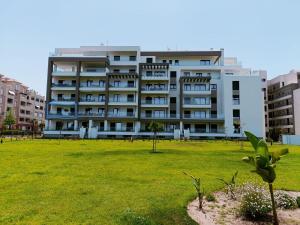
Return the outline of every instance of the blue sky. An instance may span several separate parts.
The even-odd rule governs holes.
[[[237,56],[244,66],[256,69],[267,69],[270,77],[287,72],[292,68],[300,69],[300,18],[299,14],[300,0],[176,0],[47,0],[0,0],[0,73],[17,79],[44,94],[46,87],[47,56],[57,47],[78,47],[82,45],[99,45],[104,42],[113,45],[140,45],[143,50],[165,50],[169,48],[173,50],[206,50],[210,48],[225,48],[225,56]]]

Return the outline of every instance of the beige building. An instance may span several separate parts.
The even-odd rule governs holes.
[[[5,119],[7,111],[12,110],[16,119],[15,129],[26,130],[32,130],[33,120],[37,120],[38,124],[44,123],[44,115],[45,101],[45,97],[40,95],[35,91],[30,89],[25,85],[18,81],[4,76],[0,74],[0,130],[4,127],[3,123]]]

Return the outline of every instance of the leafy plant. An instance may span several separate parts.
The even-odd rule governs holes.
[[[155,153],[157,149],[157,136],[158,132],[163,130],[163,128],[162,124],[158,123],[153,121],[153,122],[150,123],[148,127],[148,128],[152,133],[153,131],[153,137],[152,152]]]
[[[199,206],[198,205],[199,209],[199,210],[203,210],[203,203],[204,191],[202,187],[201,189],[201,179],[188,174],[185,172],[183,172],[184,174],[188,176],[192,179],[193,185],[194,186],[198,196]]]
[[[211,193],[210,193],[205,196],[205,197],[208,202],[215,202],[216,200],[215,196]]]
[[[288,194],[284,192],[281,191],[275,192],[274,196],[276,205],[276,206],[283,209],[293,209],[297,208],[297,204],[296,199],[291,196]]]
[[[236,199],[235,192],[236,184],[236,180],[238,173],[238,171],[236,171],[234,175],[232,177],[230,181],[225,181],[224,179],[218,178],[218,179],[224,183],[225,187],[226,193],[229,194],[231,199]]]
[[[255,154],[252,156],[244,157],[243,160],[244,161],[250,164],[256,168],[250,172],[256,172],[261,178],[262,178],[264,182],[268,183],[270,195],[271,197],[274,221],[273,225],[279,225],[276,209],[274,197],[273,187],[273,183],[276,178],[275,168],[276,166],[276,162],[284,155],[288,153],[288,149],[283,149],[279,151],[275,152],[269,152],[267,144],[263,139],[259,139],[253,134],[247,131],[245,131],[245,133],[252,145],[254,149]]]
[[[240,187],[241,196],[241,200],[240,211],[241,215],[247,218],[254,219],[258,219],[264,217],[271,211],[272,211],[272,206],[266,189],[262,186],[257,184],[251,183],[247,183]]]
[[[296,199],[296,201],[299,209],[300,207],[300,197],[299,195]]]

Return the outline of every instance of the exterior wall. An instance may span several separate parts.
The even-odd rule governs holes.
[[[152,121],[160,122],[163,126],[160,136],[171,138],[180,135],[185,138],[222,137],[228,136],[235,138],[243,138],[243,130],[250,130],[260,137],[264,137],[264,122],[262,84],[259,75],[251,75],[251,70],[242,67],[236,58],[224,58],[224,50],[212,51],[141,52],[138,46],[91,46],[71,49],[56,49],[54,54],[49,58],[47,91],[46,124],[45,136],[65,135],[95,138],[95,131],[98,137],[136,136],[147,137],[153,134],[148,130],[148,124]],[[234,79],[240,80],[240,102],[239,106],[233,105],[231,84]],[[233,111],[236,108],[240,109],[240,119],[244,126],[235,134],[233,127]]]
[[[295,135],[300,135],[300,88],[297,89],[293,91],[293,95],[294,101],[293,99],[294,107],[294,123],[295,131]]]

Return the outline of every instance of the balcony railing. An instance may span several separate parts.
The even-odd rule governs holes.
[[[142,100],[141,102],[142,104],[157,105],[164,105],[168,104],[168,101],[166,100]]]
[[[208,129],[204,129],[198,128],[200,129],[195,128],[197,129],[192,129],[191,128],[190,133],[204,133],[208,134],[211,133],[215,133],[224,134],[224,129],[210,129],[206,130]]]
[[[80,87],[95,88],[105,88],[105,83],[104,85],[94,84],[88,84],[82,83],[81,82]]]
[[[79,112],[78,115],[81,116],[89,116],[100,117],[104,117],[105,114],[103,112],[99,113],[95,112]]]
[[[71,102],[75,101],[75,98],[65,98],[64,97],[60,98],[52,99],[52,101],[62,101]]]
[[[201,102],[199,101],[192,100],[188,101],[184,101],[184,104],[187,105],[210,105],[210,101]]]
[[[75,113],[73,112],[62,112],[64,113],[60,112],[49,112],[48,115],[52,116],[50,115],[55,116],[63,116],[61,117],[66,116],[75,116]]]
[[[80,101],[83,102],[105,102],[105,99],[91,98],[80,98]]]
[[[126,117],[131,118],[135,117],[135,112],[131,113],[127,112],[120,112],[116,113],[110,112],[108,114],[109,117]]]
[[[107,131],[114,132],[134,132],[134,128],[132,127],[123,127],[119,128],[113,127],[109,127],[111,128]]]
[[[62,84],[52,83],[52,87],[76,87],[76,84]]]
[[[113,84],[110,84],[109,87],[112,88],[136,88],[136,85],[134,84],[128,84],[130,85],[126,84],[121,84],[117,85]]]
[[[210,91],[210,89],[208,88],[192,87],[190,88],[184,87],[184,91]]]
[[[168,91],[168,87],[142,87],[141,90],[144,91]]]
[[[137,101],[134,99],[109,99],[109,103],[134,103]]]
[[[153,77],[153,79],[158,78],[168,78],[167,74],[165,73],[157,73],[153,74],[146,74],[142,75],[142,78],[148,78],[152,79]]]
[[[240,103],[240,99],[238,98],[233,98],[233,105],[239,105]]]

